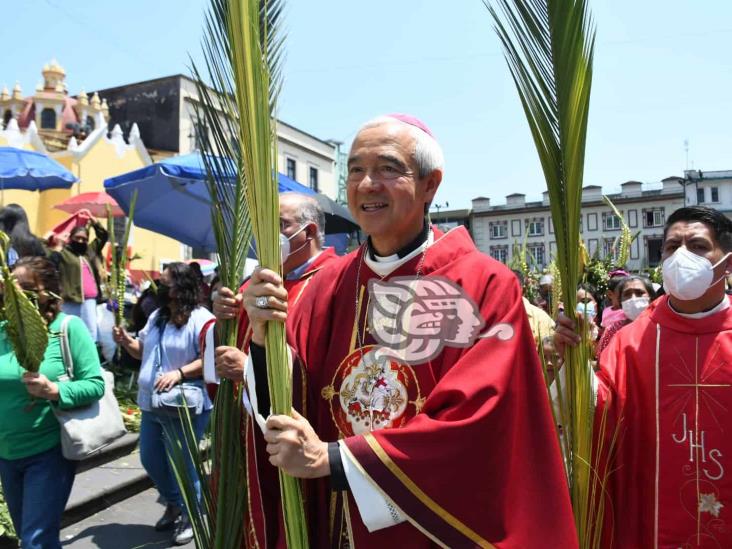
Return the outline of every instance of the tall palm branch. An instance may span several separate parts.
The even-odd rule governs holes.
[[[535,144],[547,185],[557,245],[557,265],[560,272],[565,311],[575,311],[577,286],[582,272],[581,238],[579,233],[587,125],[589,112],[595,32],[587,0],[484,0],[491,14]],[[593,526],[602,520],[602,500],[591,493],[596,486],[593,453],[594,394],[590,364],[591,349],[584,329],[585,334],[579,347],[568,349],[564,367],[565,388],[559,391],[560,399],[558,423],[563,427],[560,438],[579,540],[583,547],[592,547],[598,544],[598,529]]]
[[[280,65],[282,61],[284,38],[280,31],[284,0],[229,0],[229,25],[232,67],[236,102],[239,114],[239,140],[243,147],[243,163],[241,167],[246,183],[246,201],[251,214],[253,233],[257,243],[258,258],[261,265],[282,275],[281,264],[276,120],[275,113],[277,99],[281,86]],[[268,380],[273,414],[290,414],[292,407],[292,379],[283,323],[272,323],[267,327],[266,346]],[[299,481],[280,471],[279,476],[286,536],[288,547],[299,548],[308,546],[306,525]]]
[[[203,43],[205,72],[194,66],[193,70],[201,102],[197,107],[198,125],[211,130],[199,133],[199,146],[202,150],[213,207],[212,214],[219,254],[220,274],[225,286],[232,288],[238,287],[252,234],[256,237],[260,265],[280,272],[279,207],[275,109],[281,85],[281,72],[284,38],[281,30],[284,2],[280,0],[210,0]],[[213,507],[207,512],[216,517],[199,530],[213,537],[213,546],[226,548],[238,546],[243,534],[240,529],[246,506],[246,458],[240,440],[238,427],[242,418],[241,388],[223,379],[217,394],[213,420],[214,493],[210,499]],[[289,414],[291,407],[291,380],[283,325],[274,322],[267,330],[267,358],[273,413]],[[282,474],[280,480],[289,547],[307,547],[304,515],[297,481]],[[238,330],[233,320],[217,328],[220,344],[235,346]]]

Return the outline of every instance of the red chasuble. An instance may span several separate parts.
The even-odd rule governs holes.
[[[304,413],[323,441],[343,440],[361,472],[409,521],[369,533],[362,521],[354,498],[347,492],[331,492],[328,478],[304,481],[311,547],[328,548],[350,546],[357,548],[497,547],[514,548],[552,547],[571,548],[577,545],[564,472],[543,378],[517,281],[507,268],[478,251],[463,227],[444,234],[434,230],[435,243],[382,280],[362,259],[363,248],[330,264],[309,284],[293,316],[290,339],[306,373]],[[270,538],[268,546],[283,544]]]
[[[245,414],[245,420],[241,427],[241,439],[245,449],[248,466],[248,513],[244,520],[244,534],[241,547],[267,547],[266,539],[276,539],[279,521],[278,492],[278,479],[276,469],[269,464],[265,450],[266,444],[252,417]],[[304,290],[311,281],[313,276],[332,260],[337,258],[334,248],[330,247],[322,251],[297,279],[285,279],[284,285],[288,292],[288,304],[291,314],[297,307]],[[239,348],[247,352],[251,335],[247,313],[243,309],[239,320],[237,344]],[[217,385],[208,385],[209,394],[214,398]],[[273,521],[265,521],[266,514],[277,518]],[[241,292],[249,282],[245,282],[240,289]],[[273,495],[266,491],[275,489]],[[268,532],[269,527],[273,532]]]
[[[623,548],[730,548],[732,544],[732,428],[729,412],[732,407],[732,307],[702,319],[683,318],[671,310],[665,296],[655,302],[640,317],[617,333],[601,357],[599,379],[598,412],[607,404],[609,425],[605,433],[606,442],[617,432],[618,440],[609,480],[607,509],[613,512],[605,521],[605,546]]]

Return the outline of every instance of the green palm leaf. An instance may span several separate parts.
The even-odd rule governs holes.
[[[231,0],[229,4],[229,16],[228,23],[235,99],[239,114],[239,141],[243,149],[243,163],[239,166],[246,182],[246,201],[251,215],[253,234],[256,239],[259,263],[264,267],[281,273],[277,147],[275,108],[281,84],[280,64],[282,59],[284,38],[280,31],[284,2],[280,0]],[[267,328],[266,344],[269,388],[273,414],[290,414],[292,407],[291,371],[283,323],[271,323]],[[308,547],[306,522],[298,480],[279,471],[280,485],[288,548]]]
[[[629,258],[630,247],[632,243],[633,239],[632,233],[626,221],[621,213],[610,199],[609,197],[603,195],[603,201],[609,206],[620,221],[621,227],[621,234],[616,240],[613,247],[615,252],[613,259],[614,266],[618,268],[624,268]]]
[[[576,292],[583,265],[581,240],[579,232],[587,126],[590,102],[595,31],[586,0],[484,0],[491,14],[535,144],[547,185],[557,245],[556,263],[560,274],[565,311],[575,311]],[[565,431],[563,449],[578,536],[583,547],[596,546],[599,541],[595,524],[602,520],[602,504],[596,506],[591,495],[594,474],[592,445],[594,410],[590,346],[585,332],[582,344],[568,351],[564,367],[566,374],[566,398],[561,401],[559,422]]]
[[[6,253],[10,240],[6,233],[0,231],[0,260],[4,290],[4,302],[3,311],[7,324],[7,332],[19,364],[29,372],[37,372],[44,357],[49,337],[47,324],[40,313],[36,304],[19,287],[6,262]]]
[[[126,282],[126,275],[128,259],[127,254],[127,248],[131,229],[133,222],[135,208],[138,194],[138,190],[135,190],[131,199],[122,240],[117,248],[115,240],[114,219],[112,215],[112,210],[110,205],[106,205],[109,242],[110,248],[112,252],[111,257],[110,269],[109,296],[115,305],[115,326],[121,326],[124,322],[124,298]]]
[[[280,0],[210,0],[205,26],[202,67],[192,66],[200,101],[196,108],[199,126],[208,129],[199,136],[212,203],[212,218],[218,247],[221,278],[227,287],[236,288],[241,278],[252,234],[256,237],[260,264],[276,271],[280,271],[279,230],[279,201],[277,171],[275,108],[281,85],[281,67],[284,40],[281,29],[284,2]],[[212,446],[216,492],[212,511],[214,526],[200,535],[213,531],[213,547],[228,548],[238,546],[242,535],[240,528],[246,505],[246,466],[237,428],[242,418],[241,388],[224,379],[218,390],[214,411]],[[273,413],[289,413],[291,408],[290,374],[283,325],[275,323],[268,328],[267,343],[268,368]],[[281,474],[281,486],[289,547],[307,547],[306,525],[297,480]],[[234,321],[216,327],[220,344],[235,346],[238,330]]]

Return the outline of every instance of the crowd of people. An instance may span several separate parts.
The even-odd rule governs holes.
[[[603,547],[732,547],[732,529],[727,526],[731,487],[726,478],[730,448],[726,410],[732,403],[732,313],[725,282],[732,265],[732,222],[720,211],[697,206],[679,208],[665,220],[661,286],[620,268],[609,273],[605,296],[584,281],[576,290],[576,310],[569,311],[554,299],[552,276],[542,275],[534,303],[522,296],[522,277],[478,250],[463,226],[443,233],[425,215],[443,179],[443,152],[428,126],[412,116],[394,114],[373,119],[359,129],[349,152],[347,184],[349,209],[367,238],[355,251],[341,258],[324,246],[325,216],[314,199],[290,192],[280,196],[280,230],[287,244],[281,274],[260,268],[238,288],[227,288],[216,279],[206,286],[196,267],[178,262],[165,267],[155,290],[140,295],[127,327],[113,328],[114,341],[140,363],[138,403],[142,411],[140,450],[143,464],[167,505],[156,529],[173,529],[173,542],[186,543],[193,537],[190,514],[170,462],[171,438],[182,438],[181,420],[157,406],[158,395],[185,384],[203,395],[193,418],[196,439],[203,437],[219,378],[243,383],[247,409],[239,443],[248,447],[247,512],[241,519],[245,547],[278,547],[285,543],[277,469],[301,479],[311,547],[559,547],[577,547],[578,541],[549,389],[561,371],[568,346],[579,344],[582,329],[590,335],[597,410],[604,418],[593,439],[610,451],[595,464],[608,472],[608,482],[598,494],[608,501],[600,535]],[[73,231],[63,249],[38,254],[24,215],[13,209],[0,213],[0,224],[11,237],[15,273],[22,288],[34,291],[52,330],[67,313],[82,318],[70,324],[77,376],[62,381],[63,366],[53,338],[39,375],[22,374],[7,342],[0,358],[0,386],[11,398],[0,400],[0,475],[13,520],[25,547],[54,547],[58,524],[73,478],[73,467],[60,456],[51,406],[78,407],[101,395],[98,356],[91,351],[97,324],[90,313],[102,295],[103,267],[99,259],[107,235],[98,223]],[[293,413],[271,414],[265,336],[268,322],[285,322],[292,359]],[[214,321],[239,319],[238,344],[206,350]],[[46,485],[50,474],[55,479],[51,514]],[[28,416],[29,395],[37,400]]]

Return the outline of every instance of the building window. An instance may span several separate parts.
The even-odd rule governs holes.
[[[603,230],[620,230],[621,226],[621,219],[612,212],[603,212]]]
[[[527,228],[528,236],[540,236],[544,235],[544,218],[534,218],[527,220]]]
[[[56,113],[54,109],[50,108],[44,108],[41,113],[41,128],[55,130],[56,128]]]
[[[719,202],[719,191],[718,187],[712,187],[710,188],[711,194],[711,203],[715,203]]]
[[[193,130],[193,148],[196,150],[204,150],[207,148],[208,136],[208,128],[204,123],[200,122],[195,122]]]
[[[598,227],[597,226],[598,221],[597,214],[598,213],[589,213],[588,215],[587,213],[588,225],[588,230],[591,231],[596,231]]]
[[[545,247],[544,243],[540,243],[536,244],[528,244],[527,249],[534,262],[537,267],[543,268],[545,265]]]
[[[511,223],[511,230],[512,236],[516,237],[517,236],[521,236],[521,226],[522,224],[520,220],[516,219],[514,219]]]
[[[490,239],[502,239],[507,238],[508,234],[508,228],[507,221],[498,221],[494,222],[490,222],[489,227]]]
[[[639,241],[637,238],[632,242],[630,250],[630,259],[633,260],[637,260],[640,258],[639,247]]]
[[[286,160],[286,173],[289,178],[295,180],[296,178],[296,162],[294,159],[288,158]]]
[[[8,124],[12,118],[13,117],[12,112],[10,109],[6,109],[3,115],[3,129],[6,129]]]
[[[704,188],[697,188],[697,204],[701,204],[705,201],[705,197]]]
[[[490,256],[494,259],[503,263],[506,263],[508,259],[508,245],[495,245],[490,247]]]
[[[652,267],[656,267],[661,261],[663,241],[662,237],[653,236],[651,237],[646,237],[647,255],[647,260],[648,266]]]
[[[319,191],[318,180],[318,169],[314,167],[309,167],[309,185],[311,189],[317,192]]]
[[[615,245],[616,239],[612,238],[603,238],[603,257],[608,258],[613,256],[615,251]]]
[[[643,209],[643,226],[647,228],[652,227],[659,227],[664,225],[665,219],[665,215],[664,208],[651,208],[647,209]]]
[[[95,122],[93,117],[91,116],[87,116],[86,119],[86,126],[89,132],[93,131],[95,128]]]

